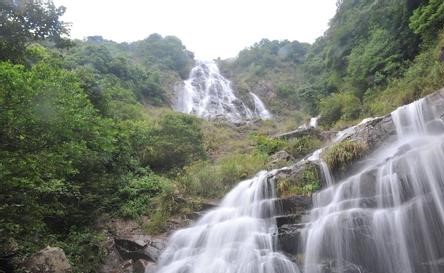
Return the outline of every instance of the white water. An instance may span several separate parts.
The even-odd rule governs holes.
[[[224,198],[219,207],[210,211],[205,215],[194,225],[189,228],[177,231],[171,238],[167,248],[161,256],[156,273],[298,273],[297,267],[283,255],[276,251],[276,243],[272,235],[277,229],[273,216],[275,212],[275,188],[272,173],[263,171],[253,178],[240,183]]]
[[[205,119],[211,119],[222,118],[234,123],[238,122],[251,120],[255,118],[268,119],[272,117],[261,100],[255,94],[251,93],[255,107],[254,112],[243,102],[235,96],[230,83],[226,78],[221,75],[216,63],[213,61],[198,61],[195,67],[191,70],[190,75],[188,80],[184,81],[184,88],[180,90],[174,107],[177,111],[198,116]]]
[[[254,114],[264,120],[267,120],[272,118],[272,117],[271,113],[267,110],[264,104],[257,95],[251,92],[250,91],[250,95],[253,97],[254,105]]]
[[[392,113],[399,140],[372,154],[361,171],[313,195],[314,206],[302,234],[303,247],[300,251],[304,254],[303,273],[346,272],[395,273],[444,273],[444,145],[443,122],[439,117],[435,118],[423,99],[412,104],[403,107]]]
[[[362,167],[349,177],[336,182],[320,157],[321,149],[307,159],[319,162],[328,187],[312,195],[313,208],[300,229],[299,249],[301,254],[298,258],[303,273],[444,273],[444,122],[430,110],[425,99],[400,108],[391,115],[396,128],[398,139],[369,155]],[[175,233],[159,262],[157,273],[299,273],[298,267],[276,250],[277,246],[273,236],[277,231],[275,219],[275,189],[272,172],[261,172],[254,178],[242,182],[226,196],[219,207],[209,212],[193,226]]]

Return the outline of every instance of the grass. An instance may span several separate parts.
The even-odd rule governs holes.
[[[324,159],[326,162],[330,170],[335,171],[345,171],[346,167],[347,167],[354,161],[360,158],[367,153],[368,147],[365,143],[358,141],[352,140],[348,140],[350,141],[345,141],[337,143],[327,148],[323,155]]]

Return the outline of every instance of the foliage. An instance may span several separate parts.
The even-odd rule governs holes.
[[[200,121],[194,117],[177,113],[166,114],[158,123],[157,126],[153,128],[149,134],[152,144],[147,151],[147,162],[154,170],[168,170],[174,168],[180,168],[195,160],[203,159],[205,156],[205,150],[203,142],[203,136],[200,125]]]
[[[278,196],[282,198],[295,195],[310,195],[321,188],[320,180],[318,172],[314,166],[308,166],[303,169],[302,173],[298,177],[296,181],[287,179],[277,180],[277,186]]]
[[[256,149],[260,152],[265,154],[270,155],[278,151],[283,149],[285,147],[286,143],[285,141],[280,139],[266,136],[262,135],[257,135],[253,136],[256,141]]]
[[[423,5],[416,9],[413,14],[410,18],[410,27],[416,34],[420,34],[424,39],[433,39],[436,35],[444,26],[444,2],[437,0],[427,0],[429,1],[424,1]]]
[[[0,4],[0,61],[8,60],[14,62],[19,62],[23,60],[26,48],[31,42],[46,40],[50,39],[55,42],[60,46],[67,46],[67,41],[62,37],[68,33],[67,25],[58,19],[65,13],[65,7],[56,7],[51,1],[33,0],[2,0]]]
[[[323,157],[328,166],[330,170],[335,171],[344,171],[349,164],[355,160],[361,158],[367,152],[368,148],[366,144],[358,141],[350,140],[340,142],[328,147],[324,152]]]
[[[164,67],[176,71],[183,79],[188,77],[193,61],[194,54],[188,51],[177,37],[171,36],[162,37],[160,34],[152,34],[144,40],[133,43],[129,45],[130,53],[134,58],[139,60],[146,66],[151,66],[155,65],[160,68]]]
[[[360,100],[356,96],[349,92],[342,92],[340,93],[334,93],[327,97],[321,99],[319,108],[320,110],[320,115],[319,124],[323,126],[329,127],[335,124],[339,120],[349,121],[357,119],[360,115],[362,107]]]
[[[180,174],[177,179],[182,191],[191,195],[191,196],[212,197],[219,197],[239,181],[253,175],[264,167],[266,159],[266,156],[262,154],[251,153],[249,154],[235,154],[223,157],[215,162],[207,161],[198,161],[186,167],[183,173]]]
[[[66,237],[61,240],[57,240],[54,244],[61,247],[67,254],[70,263],[74,265],[73,273],[92,273],[97,272],[97,265],[102,262],[106,255],[103,243],[105,238],[104,234],[99,233],[96,231],[83,227],[78,230],[70,232]]]
[[[136,219],[141,216],[147,214],[147,209],[151,206],[152,208],[152,199],[158,195],[163,193],[168,184],[168,180],[154,174],[149,174],[139,177],[130,177],[128,183],[123,187],[119,191],[119,201],[123,204],[120,209],[120,213],[123,217]]]
[[[274,40],[262,39],[261,41],[241,51],[236,59],[218,62],[222,72],[232,79],[235,89],[239,92],[241,97],[244,97],[244,101],[248,101],[249,97],[249,92],[257,93],[271,110],[282,115],[291,115],[290,110],[296,110],[302,108],[301,97],[299,93],[299,86],[301,86],[303,81],[303,76],[300,68],[305,59],[309,46],[308,44],[285,40],[280,41]],[[271,93],[276,94],[278,97],[269,96]]]
[[[303,137],[292,139],[289,140],[286,146],[288,146],[284,149],[291,155],[295,158],[301,158],[321,147],[322,143],[316,136],[303,136]]]

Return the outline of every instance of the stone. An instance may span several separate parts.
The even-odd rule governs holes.
[[[24,267],[26,271],[27,270],[33,273],[68,273],[72,272],[71,266],[62,248],[57,247],[53,247],[47,246],[47,247],[32,255],[26,263]]]
[[[155,237],[147,235],[131,235],[133,236],[120,237],[115,239],[115,245],[120,255],[124,259],[134,259],[132,260],[142,259],[151,261],[156,262],[162,252],[166,246],[166,238],[162,237]]]
[[[141,259],[139,259],[135,261],[133,265],[133,273],[144,273],[148,271],[148,270],[153,268],[155,263],[151,262]]]

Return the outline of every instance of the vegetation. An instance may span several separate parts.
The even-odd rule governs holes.
[[[258,92],[276,113],[289,117],[296,112],[304,112],[312,116],[321,115],[320,125],[326,128],[341,128],[351,124],[365,117],[386,114],[399,106],[410,102],[444,86],[444,37],[443,1],[421,0],[358,1],[344,0],[337,2],[337,12],[330,22],[329,30],[312,45],[301,44],[297,42],[264,40],[240,52],[236,60],[221,62],[222,70],[233,80],[236,87],[240,92]],[[301,120],[291,118],[293,126],[300,124]],[[281,52],[292,52],[287,55]]]
[[[323,155],[324,159],[328,166],[330,170],[335,171],[345,171],[347,166],[354,161],[362,157],[367,152],[368,148],[364,143],[357,141],[351,140],[349,141],[343,141],[332,145],[327,148]]]
[[[296,195],[310,195],[321,188],[320,178],[315,166],[307,165],[298,176],[296,180],[289,179],[279,180],[277,183],[278,196],[282,197],[286,197]]]
[[[316,137],[303,137],[291,140],[279,140],[265,136],[283,128],[293,128],[311,116],[321,114],[320,124],[325,128],[340,127],[367,116],[385,114],[402,104],[407,103],[444,86],[444,4],[438,0],[338,1],[337,12],[325,34],[312,45],[297,42],[264,40],[240,52],[236,60],[220,61],[221,70],[232,79],[242,98],[253,90],[279,115],[287,118],[279,124],[271,121],[249,127],[234,128],[222,123],[210,123],[166,109],[171,101],[174,83],[187,77],[194,61],[193,56],[177,37],[153,34],[141,41],[130,43],[116,43],[95,35],[83,41],[68,39],[69,25],[59,20],[65,9],[43,0],[8,0],[0,2],[0,182],[0,256],[13,254],[17,265],[33,252],[47,245],[62,246],[77,272],[95,272],[103,254],[103,235],[96,228],[96,220],[103,215],[135,219],[147,216],[151,220],[144,227],[151,232],[163,232],[167,218],[178,213],[187,213],[199,206],[199,199],[220,197],[238,181],[251,176],[266,165],[267,156],[283,149],[298,159],[322,145]],[[331,170],[343,171],[349,163],[366,153],[367,147],[358,141],[346,141],[329,147],[324,155]],[[302,174],[297,185],[285,180],[279,184],[281,194],[310,194],[320,187],[317,170],[308,168]]]
[[[304,136],[297,138],[288,140],[285,150],[296,159],[301,158],[320,148],[322,146],[322,142],[317,136],[313,136],[312,135],[308,136]]]
[[[56,7],[53,3],[40,0],[31,1],[21,0],[1,0],[0,5],[0,60],[8,60],[14,62],[24,61],[26,48],[30,43],[43,40],[50,41],[61,47],[69,45],[69,41],[63,37],[68,33],[68,25],[58,20],[65,12],[65,7]]]

